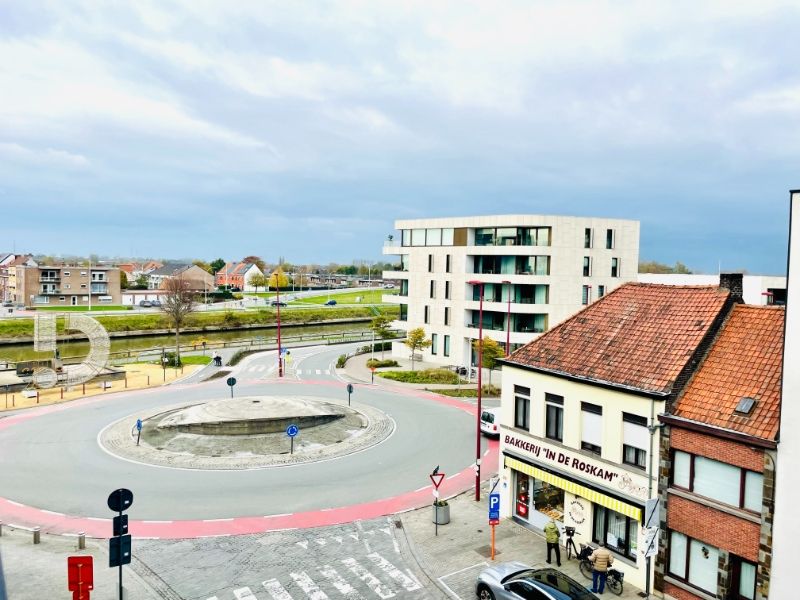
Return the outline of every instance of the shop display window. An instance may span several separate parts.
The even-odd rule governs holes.
[[[563,521],[564,509],[564,490],[561,489],[541,480],[532,479],[533,485],[532,493],[533,503],[533,509],[548,516],[558,521]]]

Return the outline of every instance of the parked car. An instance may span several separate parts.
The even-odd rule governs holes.
[[[2,305],[4,307],[12,307],[14,306],[13,302],[9,301],[5,301]]]
[[[384,289],[394,289],[395,287],[395,285],[391,283],[388,283],[383,286]]]
[[[276,307],[286,307],[287,305],[287,303],[286,302],[273,300],[271,303],[271,306]]]
[[[476,594],[479,600],[530,600],[534,598],[545,600],[600,600],[597,596],[580,583],[560,571],[551,568],[534,569],[520,562],[509,562],[487,568],[479,574],[476,584]]]
[[[482,410],[480,422],[480,426],[481,432],[488,436],[499,436],[499,408],[488,408]]]
[[[151,301],[147,300],[142,300],[139,302],[139,306],[142,307],[152,307],[153,305],[153,303]]]
[[[160,308],[162,305],[161,301],[157,299],[151,301],[151,306]]]
[[[333,299],[329,299],[323,304],[326,306],[333,306],[337,304],[337,301]]]

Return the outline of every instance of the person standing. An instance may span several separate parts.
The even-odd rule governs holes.
[[[592,592],[595,593],[603,594],[607,577],[607,572],[609,568],[613,563],[613,557],[610,552],[605,546],[605,542],[601,542],[600,546],[590,555],[589,560],[593,563],[592,586]]]
[[[556,560],[559,567],[561,566],[560,557],[560,549],[559,545],[560,537],[560,531],[554,519],[552,517],[549,522],[543,528],[547,545],[547,563],[551,565],[551,554],[553,550],[555,550]]]

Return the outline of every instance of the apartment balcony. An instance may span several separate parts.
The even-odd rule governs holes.
[[[404,249],[405,247],[401,246],[400,241],[385,241],[382,250],[382,255],[395,255],[408,254],[408,249]]]
[[[96,284],[92,283],[91,286],[91,294],[108,294],[108,288],[107,284]]]
[[[61,295],[62,291],[58,288],[42,288],[40,291],[39,295]]]
[[[61,276],[42,276],[38,279],[40,283],[59,283],[61,278],[59,277]]]
[[[399,294],[383,294],[382,297],[382,302],[388,304],[408,304],[407,295]]]
[[[550,307],[549,304],[528,302],[514,302],[512,299],[511,306],[512,317],[515,314],[540,314],[544,312],[548,312]],[[493,302],[484,299],[483,308],[484,312],[491,311],[505,314],[508,310],[508,305],[507,301]],[[464,308],[476,311],[480,311],[480,304],[479,300],[467,300],[464,304]]]
[[[407,268],[403,270],[383,271],[383,280],[389,280],[406,279],[408,276],[408,270]]]

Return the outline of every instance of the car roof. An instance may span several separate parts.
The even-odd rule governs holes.
[[[525,581],[530,584],[549,593],[555,598],[559,600],[594,600],[598,598],[584,586],[567,575],[555,569],[548,568],[546,569],[530,569],[526,571],[516,573],[503,580],[503,584],[513,580]]]

